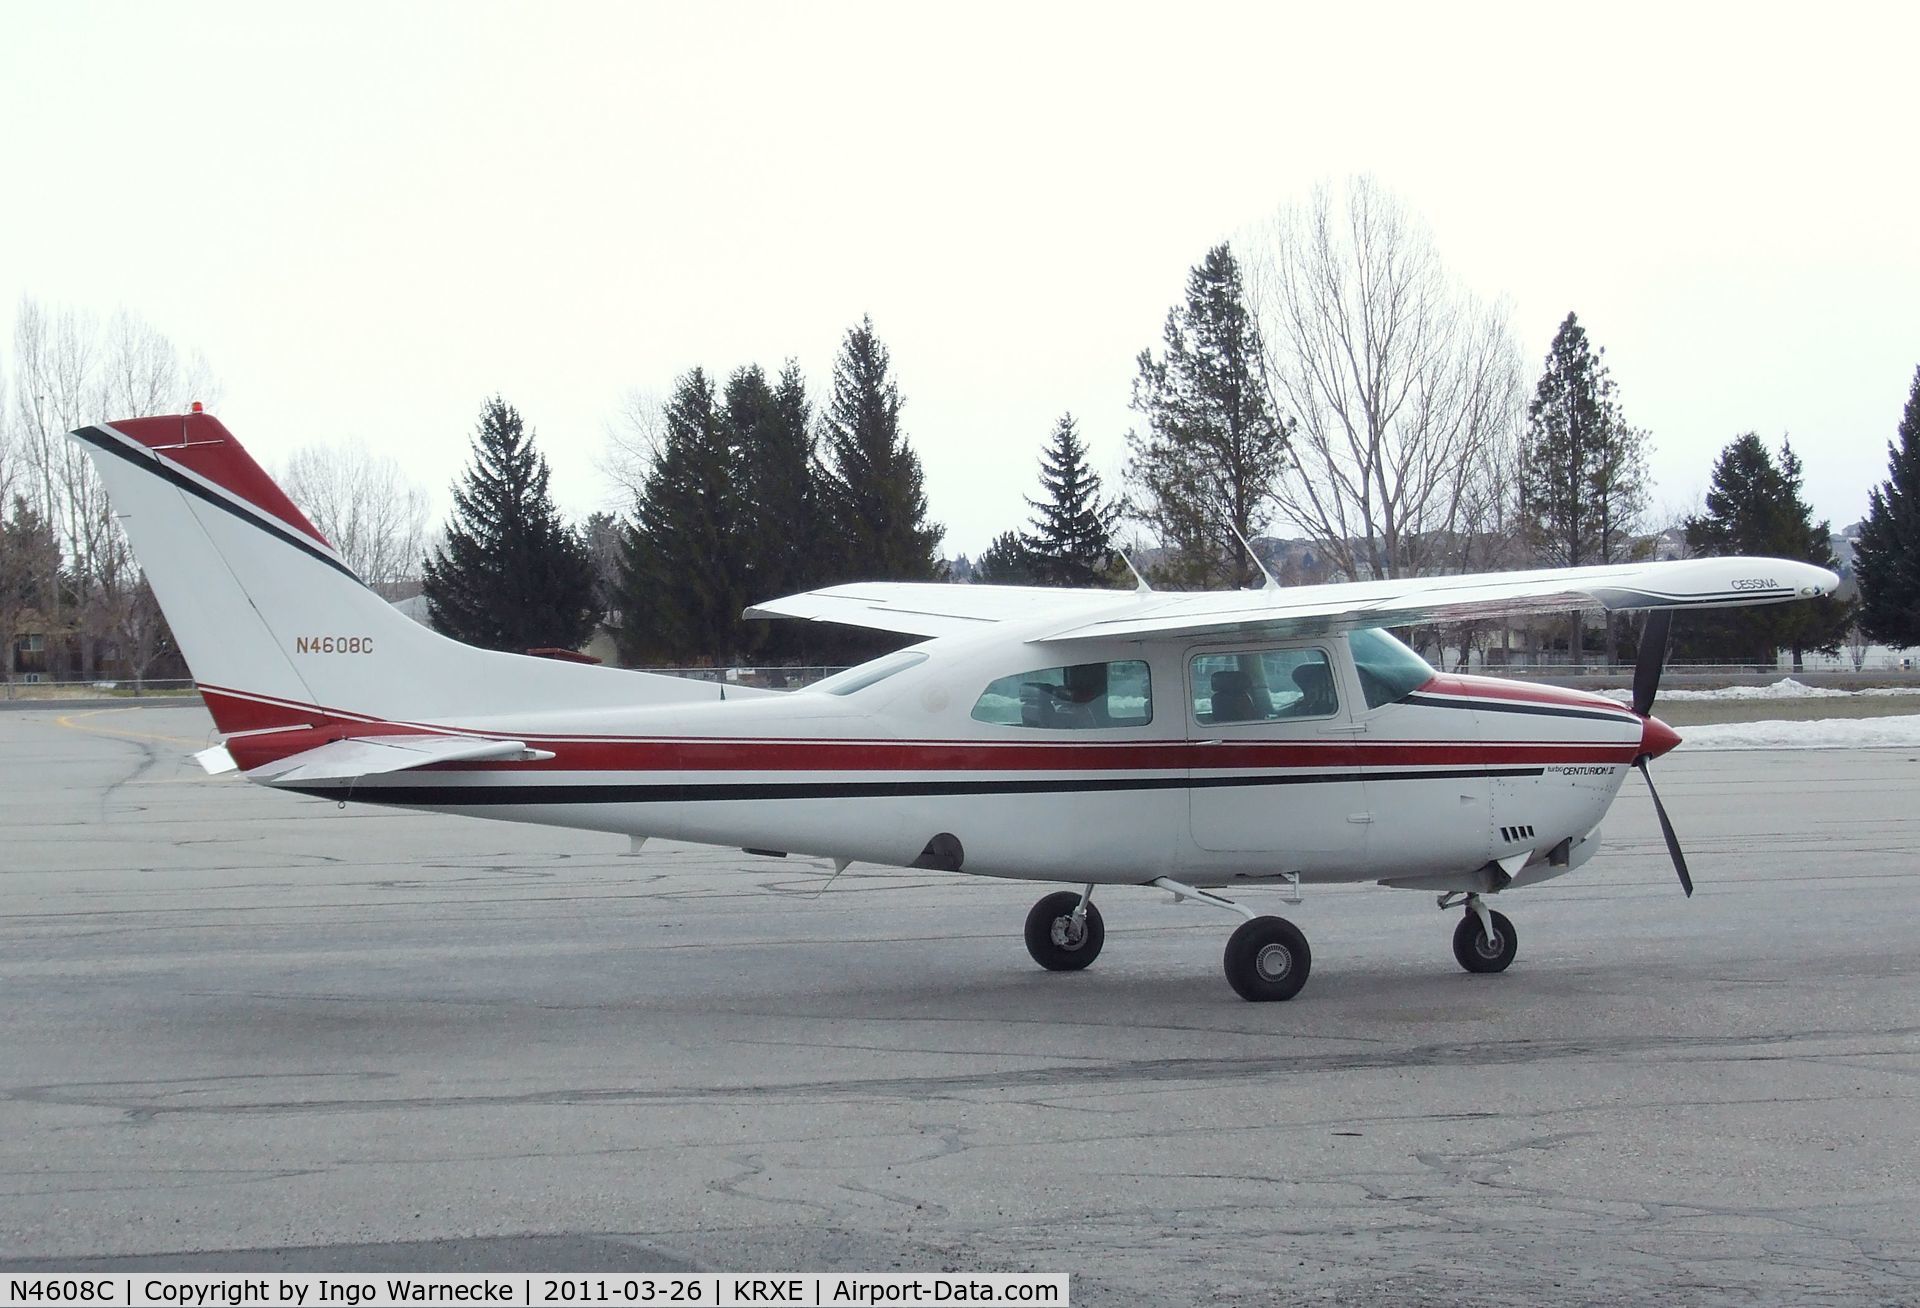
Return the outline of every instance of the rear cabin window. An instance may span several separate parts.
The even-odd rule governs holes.
[[[1332,666],[1325,651],[1316,648],[1198,655],[1191,662],[1191,693],[1195,720],[1204,724],[1249,723],[1328,716],[1339,711]]]
[[[999,725],[1061,730],[1079,730],[1146,725],[1152,721],[1152,701],[1149,669],[1145,661],[1120,661],[1038,669],[996,679],[982,693],[971,712],[972,719]]]

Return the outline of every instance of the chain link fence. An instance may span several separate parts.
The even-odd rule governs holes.
[[[55,681],[43,678],[40,674],[26,673],[0,683],[0,699],[26,701],[38,700],[63,701],[78,699],[95,699],[197,696],[197,685],[190,679],[159,679],[136,681],[107,679]]]

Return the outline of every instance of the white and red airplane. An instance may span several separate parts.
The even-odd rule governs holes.
[[[470,648],[411,621],[367,588],[225,428],[197,410],[75,431],[89,448],[224,741],[198,757],[211,772],[240,768],[254,782],[307,795],[831,859],[1072,884],[1035,904],[1024,931],[1032,958],[1051,971],[1086,967],[1104,943],[1096,887],[1150,886],[1243,915],[1224,952],[1227,980],[1247,1000],[1291,999],[1307,979],[1312,955],[1300,930],[1214,893],[1244,887],[1363,881],[1437,893],[1442,909],[1463,905],[1453,950],[1468,971],[1500,972],[1516,955],[1516,930],[1486,899],[1567,873],[1590,860],[1623,777],[1680,740],[1651,713],[1673,612],[1831,595],[1838,577],[1808,563],[1766,559],[1710,559],[1202,594],[885,583],[838,586],[759,604],[749,615],[833,622],[923,637],[922,642],[795,692],[767,691]],[[1512,681],[1439,674],[1383,627],[1594,607],[1650,610],[1630,708],[1597,695]],[[1693,887],[1658,794],[1653,801],[1684,889]]]

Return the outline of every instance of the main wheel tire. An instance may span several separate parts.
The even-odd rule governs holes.
[[[1083,898],[1078,892],[1064,891],[1045,896],[1034,905],[1025,922],[1025,941],[1030,954],[1039,965],[1051,971],[1066,971],[1084,969],[1098,957],[1104,942],[1104,926],[1098,907],[1089,901],[1077,932],[1072,916]]]
[[[1242,998],[1254,1002],[1284,1001],[1290,999],[1304,986],[1311,969],[1311,952],[1304,934],[1288,920],[1273,916],[1263,916],[1244,922],[1230,937],[1225,950],[1224,969],[1229,983]]]
[[[1464,969],[1473,973],[1496,973],[1504,971],[1515,958],[1517,951],[1517,934],[1509,918],[1495,910],[1489,913],[1496,935],[1496,940],[1488,941],[1478,914],[1468,909],[1456,929],[1453,939],[1453,950],[1457,960]]]

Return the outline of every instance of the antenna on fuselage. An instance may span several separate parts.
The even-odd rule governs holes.
[[[1235,524],[1229,519],[1228,526],[1266,580],[1262,588],[1263,592],[1281,590],[1282,586]]]
[[[1152,588],[1128,555],[1126,551],[1116,546],[1115,551],[1125,564],[1136,580],[1137,584],[1135,588],[1135,593],[1150,593]]]

